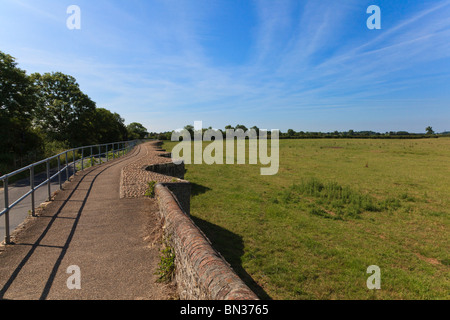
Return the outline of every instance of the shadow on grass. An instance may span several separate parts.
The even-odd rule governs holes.
[[[196,217],[191,216],[196,225],[201,229],[212,243],[215,249],[220,252],[225,259],[236,273],[253,292],[262,300],[273,300],[254,280],[245,270],[242,266],[241,259],[244,253],[244,247],[242,237],[214,224]]]
[[[191,195],[192,197],[195,196],[206,193],[207,192],[211,190],[211,188],[207,187],[194,183],[191,182]]]

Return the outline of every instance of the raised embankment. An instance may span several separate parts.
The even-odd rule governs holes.
[[[183,179],[185,171],[184,163],[177,165],[172,162],[170,155],[159,148],[161,142],[151,143],[152,148],[148,148],[147,156],[124,168],[122,172],[121,197],[139,197],[144,195],[149,181],[156,181],[157,183],[154,189],[155,197],[159,205],[165,240],[173,249],[175,253],[175,279],[180,299],[193,300],[257,300],[258,298],[237,275],[221,255],[214,249],[209,240],[190,218],[190,182]]]

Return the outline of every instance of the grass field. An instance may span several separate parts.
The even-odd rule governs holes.
[[[450,299],[450,235],[449,231],[450,203],[450,138],[415,140],[280,140],[280,170],[276,176],[260,176],[260,165],[187,165],[186,179],[193,183],[191,205],[191,213],[195,221],[242,279],[263,299]],[[381,268],[381,290],[369,290],[365,284],[369,275],[365,272],[371,264]],[[168,142],[163,147],[169,152],[176,143]]]

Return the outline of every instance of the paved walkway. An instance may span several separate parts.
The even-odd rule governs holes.
[[[51,300],[118,299],[172,299],[175,295],[174,288],[156,282],[158,276],[154,274],[160,259],[158,238],[160,234],[157,206],[154,200],[140,197],[132,199],[120,198],[121,171],[125,166],[137,161],[141,162],[155,150],[155,143],[147,143],[137,147],[127,156],[86,170],[77,174],[42,212],[38,218],[31,218],[22,230],[13,237],[14,244],[4,248],[0,256],[0,299],[47,299]],[[73,273],[67,273],[71,266],[77,266],[80,271],[81,289],[69,289],[67,284],[69,277],[73,278]]]

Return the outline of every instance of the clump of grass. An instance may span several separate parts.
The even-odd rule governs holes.
[[[175,268],[175,252],[173,248],[167,244],[166,244],[164,249],[161,250],[161,260],[158,264],[159,267],[155,274],[159,276],[158,280],[156,281],[161,282],[169,282],[173,279]]]
[[[378,202],[374,197],[367,194],[363,194],[354,190],[347,186],[342,186],[335,182],[323,182],[315,178],[310,178],[292,186],[281,195],[281,202],[286,204],[298,201],[300,195],[310,200],[313,198],[314,204],[309,210],[311,214],[329,218],[340,218],[345,216],[358,218],[362,212],[379,212],[383,210],[395,210],[401,207],[400,200],[393,198],[389,198]],[[331,215],[324,210],[330,211],[335,215]],[[320,206],[315,206],[317,204]]]
[[[85,158],[84,160],[83,167],[81,163],[77,163],[76,167],[79,172],[82,168],[86,169],[90,167],[92,167],[99,163],[99,162],[100,161],[95,158]]]
[[[338,220],[342,220],[341,214],[336,215],[336,214],[333,215],[320,208],[313,204],[311,204],[309,209],[309,213],[316,216],[322,217],[327,219]]]
[[[400,199],[404,200],[405,201],[411,202],[415,202],[415,198],[411,196],[407,193],[405,193],[407,192],[403,193],[400,195]]]
[[[108,161],[109,160],[115,159],[120,157],[120,152],[116,151],[115,152],[109,151],[107,154]]]
[[[148,187],[145,193],[145,196],[148,197],[153,198],[155,195],[155,186],[157,182],[155,181],[151,181],[149,182],[148,183]]]
[[[401,207],[401,205],[400,200],[392,197],[389,197],[384,200],[380,201],[379,205],[382,211],[383,210],[390,211],[395,210]]]
[[[441,260],[441,263],[446,266],[450,266],[450,259],[448,258]]]

